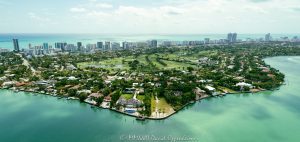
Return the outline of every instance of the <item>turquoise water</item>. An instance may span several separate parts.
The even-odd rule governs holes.
[[[231,95],[221,98],[214,98],[203,100],[188,107],[166,120],[138,122],[133,118],[116,113],[108,110],[100,109],[91,109],[88,105],[80,103],[76,101],[58,100],[57,98],[40,95],[36,96],[26,93],[16,93],[5,90],[0,90],[0,141],[7,142],[95,142],[120,141],[120,137],[131,135],[145,135],[162,136],[185,137],[197,138],[198,141],[213,142],[273,142],[298,142],[300,138],[300,80],[300,57],[276,57],[266,59],[266,62],[274,67],[279,69],[286,74],[287,84],[273,92],[266,92],[255,94],[249,94]]]
[[[0,34],[0,48],[14,49],[13,48],[12,38],[18,38],[20,43],[20,48],[28,48],[28,44],[30,43],[34,45],[42,45],[42,43],[46,42],[52,45],[56,42],[65,42],[75,44],[79,41],[85,44],[91,43],[95,43],[98,41],[113,41],[117,42],[128,41],[145,41],[155,39],[159,41],[164,41],[168,40],[173,41],[196,40],[204,40],[204,38],[209,38],[214,40],[217,39],[223,39],[227,38],[227,34],[204,34],[182,35],[111,35],[107,34],[103,35],[99,34]],[[243,39],[251,38],[255,39],[260,38],[264,38],[264,34],[239,34],[237,39]],[[300,34],[272,34],[272,37],[275,39],[286,36],[290,38],[294,36],[299,36]]]

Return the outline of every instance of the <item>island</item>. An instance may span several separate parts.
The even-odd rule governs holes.
[[[228,94],[249,93],[254,93],[267,90],[274,90],[279,88],[284,82],[285,76],[278,70],[268,65],[264,62],[264,58],[276,56],[295,56],[300,55],[300,49],[299,44],[288,42],[270,42],[266,43],[251,43],[229,44],[210,45],[182,46],[151,48],[146,47],[132,49],[96,52],[92,54],[65,52],[55,55],[31,56],[27,56],[21,52],[0,52],[0,85],[2,89],[10,89],[17,92],[22,91],[55,96],[59,99],[78,100],[90,104],[94,108],[99,107],[109,109],[124,114],[136,117],[140,120],[149,119],[159,120],[167,118],[191,103],[209,97],[222,97]]]

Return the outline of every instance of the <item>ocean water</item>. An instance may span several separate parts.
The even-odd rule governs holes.
[[[98,41],[111,41],[115,42],[130,41],[145,41],[155,39],[159,41],[159,42],[168,40],[171,41],[197,40],[204,40],[204,38],[209,38],[213,40],[220,39],[226,39],[228,34],[204,34],[182,35],[129,35],[125,35],[95,34],[0,34],[0,48],[13,49],[13,44],[12,39],[15,38],[19,39],[20,48],[28,48],[28,44],[37,45],[41,45],[45,42],[51,44],[49,45],[54,45],[55,42],[65,42],[75,44],[80,41],[84,44],[94,44]],[[244,40],[248,38],[256,39],[260,38],[264,38],[264,34],[239,34],[237,39],[242,39]],[[282,37],[288,36],[290,38],[297,36],[299,37],[300,34],[273,34],[272,37],[276,39]]]
[[[220,98],[212,98],[203,100],[187,107],[184,110],[165,120],[155,121],[147,120],[144,122],[136,121],[134,118],[103,109],[93,109],[88,105],[75,101],[59,100],[53,97],[41,95],[35,96],[30,93],[16,93],[6,90],[0,90],[0,142],[115,142],[125,140],[129,136],[169,137],[176,138],[181,137],[196,139],[197,141],[212,142],[298,142],[300,138],[300,86],[300,57],[274,57],[265,59],[266,62],[286,74],[286,85],[281,86],[280,90],[263,92],[256,94],[244,94],[230,95]]]

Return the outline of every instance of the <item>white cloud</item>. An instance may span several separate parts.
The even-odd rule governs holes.
[[[71,12],[80,13],[85,12],[87,10],[85,8],[75,7],[71,8],[70,9]]]
[[[113,5],[105,3],[98,3],[97,2],[96,7],[101,8],[110,9],[108,8],[113,8]]]
[[[31,19],[41,22],[50,22],[51,21],[50,18],[48,18],[44,16],[40,16],[33,12],[29,12],[28,14]]]
[[[170,15],[177,15],[182,14],[187,10],[183,10],[185,9],[169,6],[162,6],[164,7],[160,7],[159,10],[163,13]]]
[[[105,16],[110,16],[108,14],[100,11],[91,11],[87,13],[87,16],[91,16],[93,19],[93,17],[98,18],[100,17],[101,18]]]
[[[166,3],[161,3],[158,5],[119,5],[115,3],[113,5],[106,3],[90,2],[84,5],[80,5],[80,7],[84,8],[85,12],[80,14],[74,13],[74,17],[81,17],[73,20],[89,21],[90,28],[99,28],[103,27],[103,31],[109,30],[115,32],[151,33],[155,32],[164,33],[209,33],[213,32],[220,33],[224,33],[232,31],[241,32],[261,32],[275,30],[273,31],[288,29],[287,26],[294,26],[296,22],[300,22],[300,18],[293,18],[297,16],[297,12],[299,8],[295,6],[300,4],[299,0],[291,0],[282,2],[282,0],[261,0],[265,2],[260,2],[260,0],[181,0],[175,1],[177,2],[169,1]],[[276,27],[271,25],[277,20]],[[289,21],[295,21],[293,22],[287,23],[279,21]],[[128,27],[134,27],[132,29]]]

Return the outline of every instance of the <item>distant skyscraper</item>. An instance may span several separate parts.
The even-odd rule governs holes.
[[[103,42],[97,42],[97,49],[99,49],[103,50]]]
[[[63,51],[65,51],[65,47],[67,46],[67,43],[55,43],[55,48],[60,49]]]
[[[231,43],[233,35],[232,33],[228,33],[227,38],[228,43]]]
[[[157,40],[152,40],[150,46],[150,47],[155,48],[157,47],[157,42],[158,44]]]
[[[237,40],[237,33],[228,33],[227,38],[228,43],[235,43]]]
[[[18,39],[13,39],[14,49],[15,52],[19,52],[20,51]]]
[[[111,49],[113,50],[117,50],[120,49],[120,43],[116,42],[113,42],[111,45]]]
[[[43,43],[43,49],[45,53],[49,53],[49,47],[48,43]]]
[[[292,40],[292,41],[296,42],[300,41],[299,40],[298,36],[294,36]]]
[[[129,48],[128,43],[129,42],[124,41],[126,42],[122,42],[122,48],[124,49],[128,49]]]
[[[237,42],[237,33],[233,33],[232,37],[232,41],[233,43]]]
[[[77,42],[77,50],[79,50],[80,51],[82,46],[82,42]]]
[[[205,44],[209,44],[210,42],[210,38],[205,38],[204,41]]]
[[[271,41],[271,34],[269,33],[265,35],[265,41],[267,42]]]
[[[109,42],[105,42],[105,50],[110,50],[111,47],[111,43]]]

